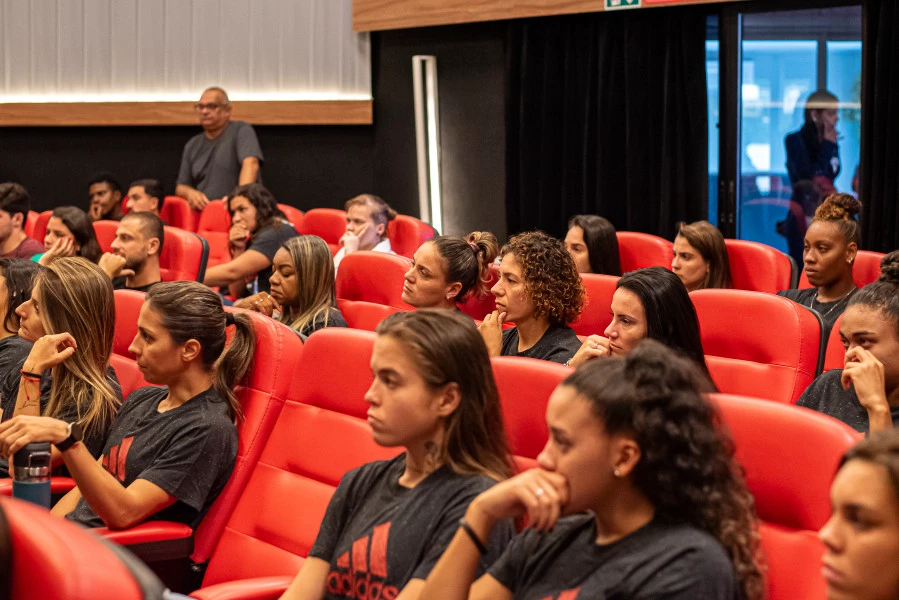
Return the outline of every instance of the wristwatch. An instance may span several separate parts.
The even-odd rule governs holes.
[[[62,441],[55,444],[57,451],[64,452],[74,445],[76,442],[80,442],[83,437],[83,429],[81,424],[76,422],[68,423],[68,436]]]

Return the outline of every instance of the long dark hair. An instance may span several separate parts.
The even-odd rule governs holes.
[[[694,361],[709,376],[701,340],[699,323],[695,308],[681,280],[671,271],[662,267],[650,267],[627,273],[620,278],[616,287],[627,289],[636,295],[643,306],[647,323],[647,338],[658,341]]]
[[[562,384],[570,386],[591,402],[594,414],[603,423],[606,434],[630,433],[640,448],[641,454],[631,476],[635,486],[654,506],[657,517],[669,522],[689,524],[707,532],[717,539],[729,555],[745,598],[754,600],[764,596],[764,583],[757,560],[759,543],[758,524],[753,498],[746,486],[741,469],[733,458],[734,445],[716,410],[702,395],[710,391],[709,384],[694,362],[651,340],[644,340],[623,359],[589,362],[567,377]]]
[[[447,236],[438,236],[424,243],[433,243],[438,253],[446,263],[446,283],[461,282],[461,287],[455,299],[456,302],[464,302],[468,296],[472,294],[482,297],[489,294],[489,266],[499,254],[499,244],[493,233],[476,231],[463,238]]]
[[[226,349],[226,316],[220,296],[207,287],[197,282],[176,281],[155,284],[147,293],[145,302],[160,315],[162,324],[177,345],[183,344],[192,338],[200,343],[203,366],[215,374],[213,388],[229,403],[229,414],[236,423],[244,417],[234,389],[250,368],[255,348],[255,331],[249,316],[242,313],[232,314],[236,333]]]
[[[605,218],[595,215],[576,215],[569,220],[568,227],[569,231],[574,226],[580,227],[583,232],[584,242],[588,252],[588,259],[592,273],[620,276],[621,272],[619,249],[615,226]]]
[[[102,251],[96,237],[92,222],[87,214],[79,208],[74,206],[61,206],[53,209],[52,216],[60,219],[73,235],[80,248],[76,254],[96,264],[99,260]]]
[[[239,196],[247,199],[256,208],[256,228],[251,234],[251,243],[263,230],[280,222],[288,223],[287,218],[278,207],[276,199],[270,191],[261,184],[256,183],[240,185],[233,189],[227,199],[227,209],[233,219],[233,212],[230,201]]]
[[[380,335],[394,338],[414,354],[414,362],[427,385],[435,389],[454,381],[459,387],[461,401],[458,407],[446,420],[441,460],[457,473],[486,475],[497,480],[508,478],[513,472],[497,388],[486,347],[471,318],[453,311],[438,309],[422,309],[411,312],[398,313],[381,323],[375,331]]]
[[[2,258],[0,262],[0,276],[5,278],[7,295],[6,300],[6,315],[2,315],[2,326],[7,332],[15,333],[19,327],[19,318],[15,311],[19,306],[30,300],[35,278],[40,269],[40,265],[28,259],[20,259]]]
[[[821,132],[817,124],[812,118],[812,112],[831,108],[838,109],[839,100],[835,95],[824,89],[819,89],[812,93],[806,101],[803,113],[804,119],[804,123],[800,131],[804,143],[811,162],[815,162],[820,152],[822,137]]]

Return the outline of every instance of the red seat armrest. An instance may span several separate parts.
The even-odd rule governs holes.
[[[262,577],[222,583],[199,589],[190,594],[190,597],[199,600],[277,600],[289,586],[294,577],[278,576],[276,577]]]
[[[65,494],[75,487],[75,483],[73,479],[66,477],[54,477],[51,478],[51,495],[56,496],[60,496]],[[12,496],[12,479],[4,479],[0,481],[0,495]]]
[[[131,528],[123,530],[111,530],[107,528],[98,528],[93,531],[120,545],[125,546],[133,553],[146,562],[153,562],[188,557],[193,551],[193,530],[185,524],[163,521],[148,521]]]

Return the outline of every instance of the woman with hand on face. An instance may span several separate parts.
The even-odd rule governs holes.
[[[269,280],[270,293],[262,292],[236,302],[235,307],[251,310],[276,318],[302,335],[307,336],[324,327],[347,327],[347,323],[337,307],[333,258],[329,248],[322,238],[312,235],[301,235],[290,239],[280,247],[273,258],[273,272]]]
[[[229,246],[232,256],[232,261],[211,267],[206,272],[204,283],[209,286],[228,286],[230,295],[236,298],[242,298],[261,291],[268,292],[274,256],[283,243],[298,234],[277,206],[274,196],[261,184],[251,183],[236,187],[226,201],[232,222],[229,234]]]
[[[27,259],[15,259],[5,258],[0,260],[0,407],[4,398],[14,399],[17,395],[19,383],[19,369],[31,350],[31,342],[19,336],[19,317],[16,313],[17,308],[30,299],[35,278],[41,267]]]
[[[503,248],[498,281],[491,290],[495,296],[497,310],[485,317],[479,328],[491,356],[522,356],[564,363],[570,360],[581,345],[576,333],[568,326],[581,314],[585,299],[585,290],[572,258],[562,242],[539,231],[516,234]],[[502,324],[507,321],[515,323],[516,327],[502,331]]]
[[[138,319],[138,332],[129,349],[150,386],[132,391],[113,422],[99,462],[86,448],[77,431],[61,420],[43,417],[19,417],[0,425],[0,448],[7,456],[31,441],[52,442],[61,453],[77,485],[52,508],[54,513],[89,527],[129,528],[148,519],[175,521],[195,527],[227,482],[236,460],[238,438],[236,424],[243,416],[234,390],[249,368],[255,349],[254,328],[247,314],[227,315],[217,294],[200,283],[179,281],[159,283],[148,291]],[[226,326],[235,325],[234,335],[226,349]]]
[[[106,440],[110,425],[122,401],[121,387],[110,364],[115,324],[115,306],[111,281],[98,266],[80,257],[57,259],[37,274],[30,299],[15,310],[19,318],[19,337],[34,344],[27,356],[19,366],[16,396],[2,398],[3,421],[20,416],[35,417],[43,415],[77,427],[83,432],[83,442],[87,453],[95,459],[100,455]],[[62,465],[63,456],[54,448],[52,452],[52,466]]]
[[[487,232],[472,232],[465,238],[439,236],[425,242],[417,249],[413,257],[412,265],[405,275],[402,300],[416,308],[443,308],[453,310],[457,309],[457,303],[465,301],[470,294],[484,296],[490,293],[485,283],[489,281],[489,268],[500,251],[494,234]]]
[[[620,276],[621,272],[618,241],[615,228],[609,221],[602,217],[594,215],[577,215],[569,221],[567,234],[564,241],[566,247],[574,260],[579,273],[590,273]]]
[[[79,208],[72,206],[63,206],[55,208],[48,222],[44,240],[45,252],[34,256],[30,259],[44,266],[57,258],[62,257],[81,256],[92,262],[97,263],[102,253],[101,249],[96,237],[92,222],[87,214]]]
[[[334,257],[335,270],[346,255],[360,250],[395,254],[391,248],[388,232],[388,226],[390,221],[394,220],[397,214],[382,198],[372,194],[362,194],[349,200],[345,204],[347,226],[346,233],[338,240],[341,247]]]
[[[893,600],[899,597],[899,563],[895,560],[899,553],[899,432],[893,430],[873,434],[846,453],[832,484],[830,493],[833,515],[818,534],[825,547],[823,575],[827,585],[827,600]]]
[[[778,294],[819,313],[824,321],[826,339],[838,317],[842,314],[851,298],[857,291],[853,276],[853,264],[858,250],[859,228],[856,218],[862,207],[857,199],[847,194],[832,194],[817,208],[814,218],[805,235],[803,258],[805,271],[812,288],[806,289],[778,291]]]
[[[551,395],[545,414],[550,436],[538,460],[538,467],[518,475],[482,493],[469,506],[454,539],[428,579],[422,595],[430,600],[586,599],[590,598],[716,600],[761,599],[765,585],[757,562],[758,532],[753,500],[734,461],[730,437],[718,428],[719,418],[702,394],[708,390],[706,379],[693,362],[680,357],[656,342],[646,341],[623,359],[591,363],[568,376]],[[526,516],[528,524],[485,575],[475,580],[479,549],[497,521]]]
[[[406,449],[394,459],[366,464],[345,474],[329,504],[314,546],[282,600],[358,599],[358,588],[381,589],[379,597],[409,600],[433,597],[421,592],[425,579],[447,546],[471,500],[512,473],[496,385],[485,347],[469,317],[446,310],[426,309],[398,314],[380,324],[371,359],[374,380],[365,397],[374,441],[381,446]],[[484,535],[486,556],[475,558],[472,570],[484,570],[501,551],[513,534],[512,522],[503,522],[491,536]],[[382,569],[369,571],[355,550],[362,539],[382,540]],[[349,565],[342,562],[348,554],[352,557]]]
[[[611,302],[612,321],[605,331],[604,336],[590,335],[568,364],[576,367],[591,359],[626,355],[644,339],[649,338],[658,341],[696,363],[702,372],[708,375],[702,345],[698,320],[694,306],[680,280],[670,271],[661,267],[651,267],[630,272],[621,277]]]
[[[674,241],[673,250],[674,255],[670,269],[680,278],[688,292],[710,288],[731,288],[731,278],[728,255],[723,235],[717,228],[707,221],[698,221],[694,223],[682,225]]]
[[[797,405],[822,412],[842,421],[862,432],[890,429],[899,423],[899,251],[893,251],[881,261],[881,275],[878,281],[864,287],[852,296],[844,313],[840,333],[846,351],[844,368],[829,371],[816,378],[799,399]]]

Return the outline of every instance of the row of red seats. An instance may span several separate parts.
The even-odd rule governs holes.
[[[245,387],[238,392],[247,419],[239,426],[239,454],[232,478],[196,532],[174,523],[150,522],[125,531],[100,530],[104,536],[128,546],[148,562],[189,556],[198,564],[210,559],[202,588],[193,597],[206,599],[230,597],[276,598],[295,574],[312,545],[328,502],[344,472],[368,461],[391,457],[401,450],[377,447],[365,420],[367,407],[363,397],[372,380],[369,365],[375,334],[351,329],[327,329],[314,333],[304,345],[287,327],[257,315],[251,315],[258,336],[257,355]],[[828,488],[840,457],[859,437],[842,423],[805,409],[726,395],[713,396],[732,435],[762,522],[762,546],[767,557],[770,599],[822,597],[824,585],[820,573],[821,546],[813,534],[829,517]],[[532,466],[547,437],[543,415],[550,392],[571,370],[560,365],[538,360],[502,357],[493,360],[511,448],[521,469]],[[144,297],[139,292],[116,291],[117,319],[114,363],[126,393],[143,382],[127,350]],[[73,573],[94,572],[85,564],[85,572],[66,563],[60,576],[30,577],[16,584],[21,592],[34,591],[26,597],[69,598]],[[237,584],[237,589],[253,594],[232,596],[235,580],[263,578]]]

